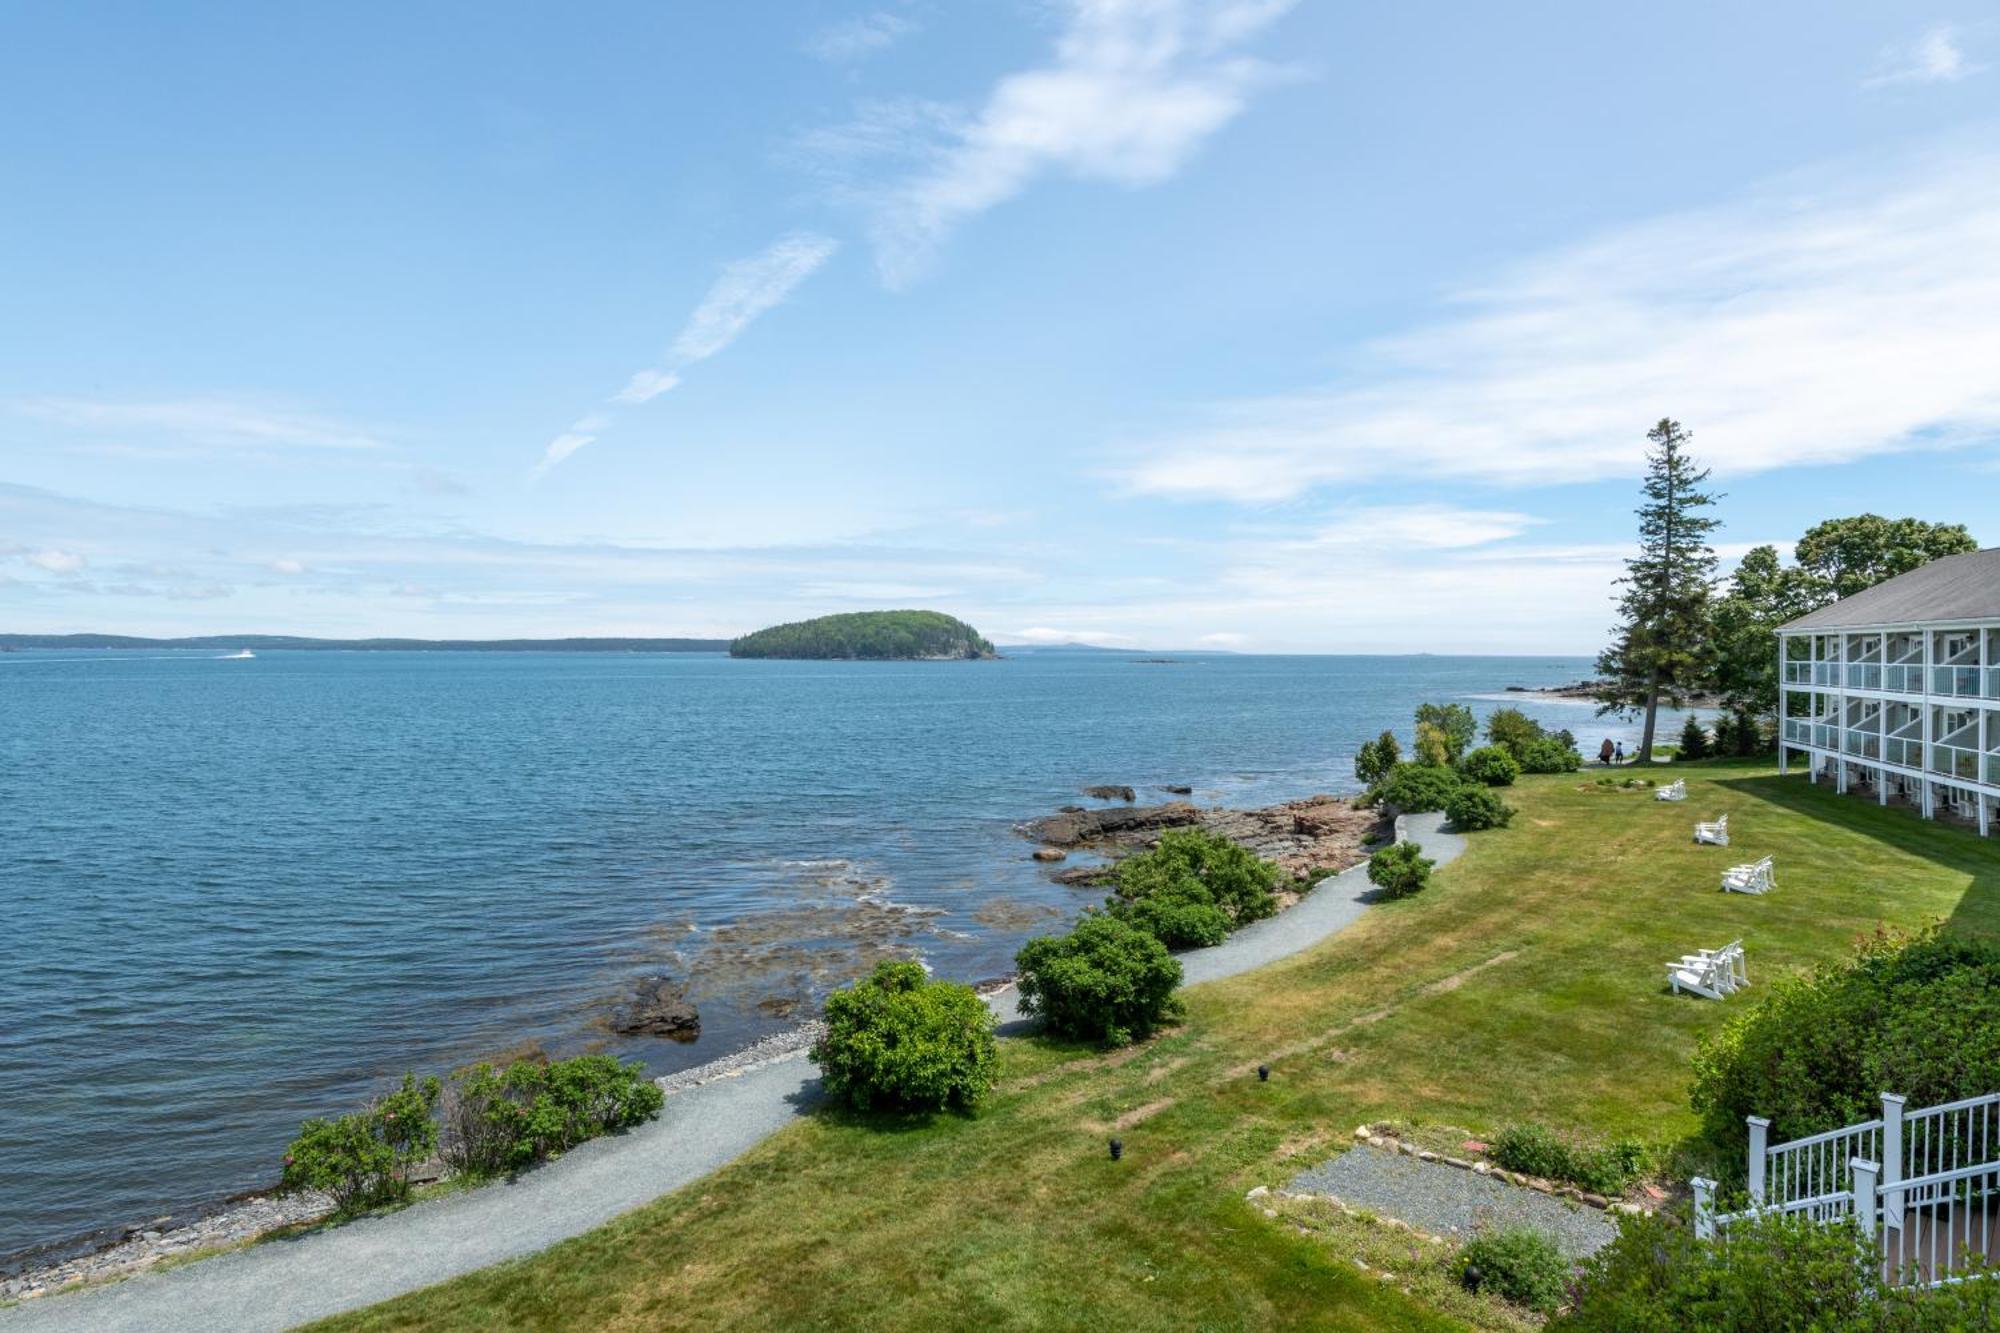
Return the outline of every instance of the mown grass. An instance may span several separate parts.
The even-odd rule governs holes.
[[[1685,804],[1597,786],[1592,774],[1527,779],[1508,794],[1521,810],[1512,827],[1474,835],[1470,851],[1415,899],[1378,906],[1350,931],[1281,965],[1190,991],[1187,1023],[1143,1047],[1109,1056],[1030,1038],[1003,1041],[1003,1086],[979,1116],[900,1125],[825,1113],[805,1119],[718,1174],[552,1250],[317,1326],[323,1329],[983,1328],[1462,1328],[1450,1313],[1365,1272],[1321,1231],[1265,1216],[1242,1196],[1342,1149],[1357,1122],[1386,1119],[1455,1124],[1486,1133],[1525,1118],[1593,1134],[1671,1142],[1693,1131],[1685,1084],[1694,1040],[1756,994],[1721,1005],[1667,994],[1660,963],[1690,948],[1744,938],[1753,981],[1841,955],[1854,937],[1884,922],[1912,926],[1942,916],[1965,928],[2000,928],[2000,846],[1738,762],[1676,766],[1690,788]],[[1723,866],[1774,854],[1779,888],[1764,899],[1718,893]],[[1735,847],[1695,848],[1690,824],[1729,812]],[[1110,1162],[1105,1140],[1116,1131],[1126,1160]]]

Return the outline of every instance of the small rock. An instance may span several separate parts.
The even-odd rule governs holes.
[[[1414,1145],[1408,1142],[1399,1141],[1397,1144],[1397,1149],[1401,1154],[1411,1156],[1419,1156],[1419,1151]]]
[[[1430,1162],[1434,1162],[1438,1160],[1438,1155],[1434,1152],[1427,1150],[1419,1150],[1416,1155],[1420,1161]]]
[[[1185,796],[1193,793],[1192,785],[1178,784],[1169,784],[1162,786],[1158,789],[1168,794]]]
[[[1032,854],[1032,859],[1039,862],[1060,862],[1066,860],[1067,853],[1061,849],[1053,848],[1038,848]]]
[[[1256,1199],[1265,1197],[1270,1194],[1270,1190],[1268,1186],[1259,1185],[1248,1191],[1246,1195],[1246,1199]]]
[[[1372,1132],[1372,1126],[1364,1124],[1354,1129],[1354,1137],[1358,1140],[1366,1141],[1370,1139]]]
[[[1643,1215],[1645,1210],[1636,1204],[1627,1202],[1615,1202],[1610,1205],[1610,1211],[1626,1215],[1635,1216]]]
[[[1463,1170],[1470,1170],[1472,1165],[1469,1161],[1454,1157],[1444,1156],[1439,1159],[1446,1165]]]
[[[1090,798],[1104,800],[1118,800],[1128,803],[1136,801],[1136,793],[1133,787],[1126,785],[1101,784],[1085,787],[1082,793]]]
[[[1472,1169],[1476,1174],[1485,1175],[1491,1175],[1493,1170],[1487,1162],[1480,1161],[1473,1164]]]
[[[686,997],[686,985],[665,976],[649,976],[636,982],[633,1001],[614,1015],[611,1024],[612,1030],[622,1035],[645,1035],[662,1036],[684,1042],[692,1041],[699,1037],[700,1021],[697,1009]]]
[[[1586,1192],[1581,1197],[1583,1202],[1591,1206],[1601,1209],[1609,1208],[1609,1201],[1604,1195]]]
[[[1271,1219],[1275,1219],[1278,1215],[1275,1209],[1267,1208],[1262,1210],[1264,1217]]]

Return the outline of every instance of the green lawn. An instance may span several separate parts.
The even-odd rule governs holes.
[[[1481,833],[1424,895],[1376,908],[1345,934],[1288,962],[1189,992],[1188,1022],[1144,1047],[1110,1056],[1030,1039],[1004,1041],[1002,1089],[980,1116],[892,1126],[824,1114],[804,1120],[718,1174],[552,1250],[318,1326],[325,1329],[980,1328],[1442,1328],[1463,1326],[1356,1268],[1340,1233],[1267,1219],[1241,1196],[1339,1150],[1357,1122],[1392,1119],[1492,1130],[1519,1118],[1670,1143],[1694,1128],[1684,1095],[1693,1040],[1758,993],[1719,1004],[1666,994],[1661,963],[1689,949],[1744,937],[1753,982],[1844,953],[1852,937],[1883,922],[2000,929],[2000,843],[1844,798],[1754,764],[1679,765],[1690,799],[1677,805],[1595,786],[1595,773],[1526,779],[1508,795],[1521,808],[1512,828]],[[1762,899],[1717,892],[1722,867],[1774,854],[1778,889]],[[1693,847],[1691,824],[1729,812],[1734,847]],[[1104,1144],[1116,1124],[1126,1160],[1110,1163]]]

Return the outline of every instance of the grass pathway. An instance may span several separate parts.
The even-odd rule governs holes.
[[[358,1308],[546,1248],[710,1174],[794,1121],[817,1094],[816,1070],[803,1055],[794,1055],[672,1095],[659,1119],[628,1134],[594,1141],[515,1181],[430,1201],[389,1215],[244,1250],[89,1290],[37,1299],[0,1312],[3,1333],[196,1333],[277,1330]],[[1325,881],[1291,910],[1246,928],[1221,945],[1180,955],[1190,985],[1234,976],[1304,951],[1360,918],[1369,890],[1364,864]],[[1465,840],[1442,831],[1440,815],[1412,817],[1407,834],[1442,864],[1460,855]],[[988,1000],[1004,1023],[1019,1019],[1011,987]]]

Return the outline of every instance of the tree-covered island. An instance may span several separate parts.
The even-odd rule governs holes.
[[[991,643],[967,623],[939,612],[919,610],[893,610],[837,614],[763,629],[732,641],[729,650],[732,657],[834,660],[958,660],[991,659],[999,656]]]

